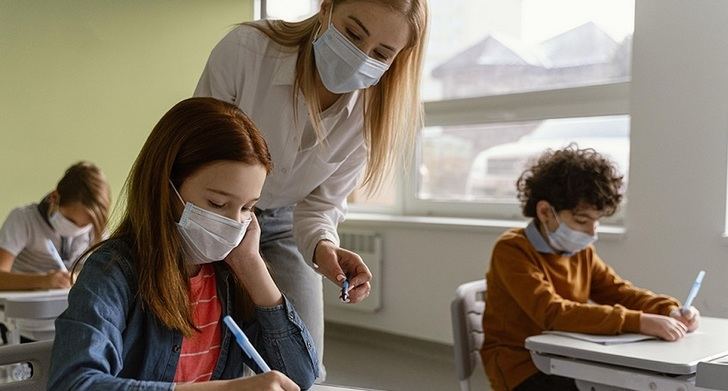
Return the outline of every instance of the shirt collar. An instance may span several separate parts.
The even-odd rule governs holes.
[[[538,252],[552,254],[558,254],[545,240],[541,234],[535,221],[536,220],[532,220],[525,229],[525,233],[527,238],[531,244]]]
[[[272,81],[273,85],[286,85],[292,87],[295,81],[296,64],[298,55],[298,52],[283,52],[277,64]],[[359,90],[345,94],[342,98],[347,112],[347,116],[351,115],[357,103],[360,92]],[[334,105],[341,104],[338,101]]]

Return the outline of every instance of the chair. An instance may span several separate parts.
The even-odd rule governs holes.
[[[2,304],[0,322],[4,323],[8,329],[8,344],[19,344],[21,336],[34,341],[46,340],[53,339],[55,334],[54,329],[54,321],[68,306],[67,294],[42,297],[16,297],[3,300]]]
[[[482,318],[485,307],[484,295],[486,291],[486,281],[484,279],[461,284],[456,291],[456,296],[451,305],[451,316],[453,333],[455,364],[461,391],[470,391],[470,378],[473,373],[474,369],[478,367],[481,360],[479,354],[483,341]]]
[[[12,377],[20,381],[10,383],[0,384],[0,391],[7,391],[11,390],[18,391],[46,389],[50,366],[50,360],[53,343],[52,339],[45,341],[13,345],[0,346],[0,366],[11,366],[10,372],[18,372],[13,375],[12,373],[6,375],[6,377]],[[30,363],[29,367],[24,363]]]

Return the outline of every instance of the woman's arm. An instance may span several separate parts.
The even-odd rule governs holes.
[[[340,248],[337,227],[344,219],[347,209],[347,197],[357,186],[366,162],[366,149],[363,145],[346,158],[332,175],[298,204],[294,211],[293,233],[298,246],[306,262],[330,280],[341,286],[345,277],[350,279],[349,295],[351,302],[356,303],[367,297],[370,291],[371,273],[359,256],[353,252]]]

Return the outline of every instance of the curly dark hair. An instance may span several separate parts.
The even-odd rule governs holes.
[[[522,173],[516,184],[519,199],[524,216],[536,218],[536,204],[542,200],[548,201],[557,211],[574,209],[581,204],[589,205],[609,216],[615,213],[622,199],[623,176],[618,171],[613,163],[593,149],[579,149],[575,143],[559,150],[548,150],[540,156],[536,162]]]

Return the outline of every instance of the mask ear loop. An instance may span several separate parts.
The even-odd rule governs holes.
[[[186,205],[185,201],[183,199],[172,182],[171,179],[168,179],[169,183],[177,196],[184,206]]]
[[[554,207],[550,205],[550,207],[553,213],[554,213],[554,217],[557,223],[558,224],[560,225],[561,224],[559,220],[558,215]]]
[[[313,35],[313,37],[312,41],[315,41],[319,36],[319,34],[321,30],[322,25],[320,23],[316,31]],[[332,27],[331,26],[332,17],[333,11],[333,4],[332,2],[331,9],[329,14],[328,23],[328,28]]]

